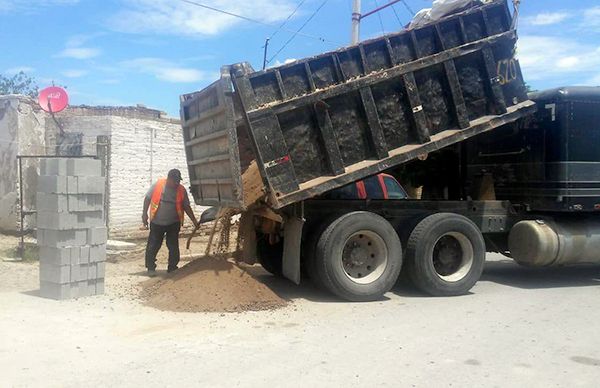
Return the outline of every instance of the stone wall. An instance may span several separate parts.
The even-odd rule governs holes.
[[[17,226],[18,214],[18,167],[17,163],[18,145],[17,129],[18,125],[17,110],[19,101],[0,97],[0,200],[0,230],[11,231]]]
[[[36,109],[32,99],[22,96],[7,95],[9,96],[0,96],[0,231],[13,232],[19,230],[20,220],[20,212],[18,204],[19,194],[19,175],[17,155],[43,155],[47,152],[44,139],[45,116]],[[36,179],[40,161],[34,158],[29,159],[25,158],[23,162],[23,173],[24,210],[35,209],[35,195],[37,190]],[[35,226],[35,218],[26,217],[24,228],[29,229]]]

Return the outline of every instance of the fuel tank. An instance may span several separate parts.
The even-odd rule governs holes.
[[[541,267],[585,263],[600,263],[600,220],[590,220],[592,219],[560,221],[547,220],[533,220],[521,221],[514,225],[509,234],[509,249],[513,259],[520,264],[533,267]]]

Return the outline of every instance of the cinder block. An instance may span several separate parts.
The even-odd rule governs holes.
[[[77,288],[78,292],[77,293],[77,297],[86,297],[95,294],[95,286],[93,290],[94,291],[92,294],[89,286],[89,282],[87,279],[81,281],[77,283]]]
[[[50,176],[42,176],[38,176],[37,186],[38,192],[48,193],[52,193],[63,194],[67,193],[67,176],[58,176],[54,175]]]
[[[39,211],[61,212],[65,212],[69,211],[67,195],[63,194],[50,193],[38,192],[36,196],[36,210]]]
[[[88,280],[88,296],[92,296],[97,294],[96,291],[96,279],[92,280]]]
[[[42,229],[38,229],[37,233],[38,245],[40,246],[53,247],[58,248],[82,246],[87,245],[87,230],[83,229],[73,230],[60,230]]]
[[[39,211],[37,214],[37,224],[38,228],[53,230],[63,230],[80,229],[101,227],[105,224],[104,222],[103,211],[89,212],[67,213],[58,213],[43,211]]]
[[[81,247],[77,246],[73,246],[68,248],[70,253],[70,264],[73,265],[79,265],[81,262],[80,251],[81,253]]]
[[[41,281],[40,284],[40,296],[53,299],[60,300],[71,299],[71,284],[59,284],[51,282]]]
[[[94,211],[92,212],[83,212],[71,213],[75,218],[77,226],[80,228],[92,228],[101,227],[105,226],[104,217],[103,211]]]
[[[105,282],[104,278],[100,279],[96,279],[95,284],[95,293],[96,295],[100,295],[104,294],[105,288]]]
[[[68,213],[59,213],[44,211],[37,211],[37,227],[39,228],[55,230],[66,230],[75,229],[78,227],[77,218],[75,215]]]
[[[88,271],[89,265],[87,264],[81,264],[79,265],[74,265],[70,266],[70,270],[71,270],[70,274],[72,283],[86,281],[87,283],[88,277]]]
[[[67,193],[70,194],[77,194],[78,192],[78,187],[79,179],[81,178],[74,176],[68,176],[66,177],[67,181]]]
[[[89,263],[90,251],[90,247],[88,246],[81,246],[83,247],[79,247],[79,256],[80,258],[79,263],[82,264],[87,264]]]
[[[106,264],[105,261],[101,261],[103,262],[97,262],[96,265],[96,278],[105,278],[105,268]]]
[[[96,280],[94,279],[98,278],[97,273],[97,268],[99,263],[91,263],[87,265],[88,274],[87,275],[87,279],[90,280]]]
[[[67,175],[72,176],[89,176],[94,177],[101,176],[101,161],[99,160],[84,158],[71,158],[67,160]]]
[[[78,177],[78,194],[105,194],[105,177]]]
[[[48,264],[60,266],[65,265],[71,265],[71,253],[70,248],[58,248],[41,246],[39,249],[39,260],[41,264],[43,262]]]
[[[96,227],[88,229],[88,244],[93,245],[98,245],[105,244],[107,241],[107,228],[105,227]]]
[[[90,249],[90,263],[106,261],[106,246],[107,245],[103,244],[101,245],[91,246]]]
[[[40,262],[39,267],[39,275],[40,281],[45,282],[50,282],[58,284],[65,284],[71,282],[71,265],[56,265],[44,262]]]
[[[67,208],[69,212],[103,211],[104,205],[103,198],[102,194],[74,194],[68,196],[68,201]]]
[[[44,158],[40,160],[40,175],[52,175],[67,176],[67,158]]]
[[[70,284],[70,288],[71,298],[75,298],[84,297],[89,295],[89,291],[88,282],[87,280],[82,280],[84,281],[80,281],[74,282]]]

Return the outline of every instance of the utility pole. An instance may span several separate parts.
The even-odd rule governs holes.
[[[353,0],[352,16],[351,39],[351,44],[358,44],[360,37],[360,31],[361,9],[361,0]]]
[[[361,14],[361,0],[353,0],[352,21],[351,40],[351,44],[357,44],[360,39],[360,23],[362,19],[372,15],[399,2],[404,0],[391,0],[386,4],[378,7],[371,11]],[[521,0],[514,0],[519,1]]]

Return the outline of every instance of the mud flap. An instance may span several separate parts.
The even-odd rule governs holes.
[[[283,276],[297,284],[300,283],[301,274],[300,269],[300,263],[301,241],[303,225],[305,221],[302,219],[295,217],[290,217],[285,221],[284,236],[284,245],[282,269],[283,269]]]

